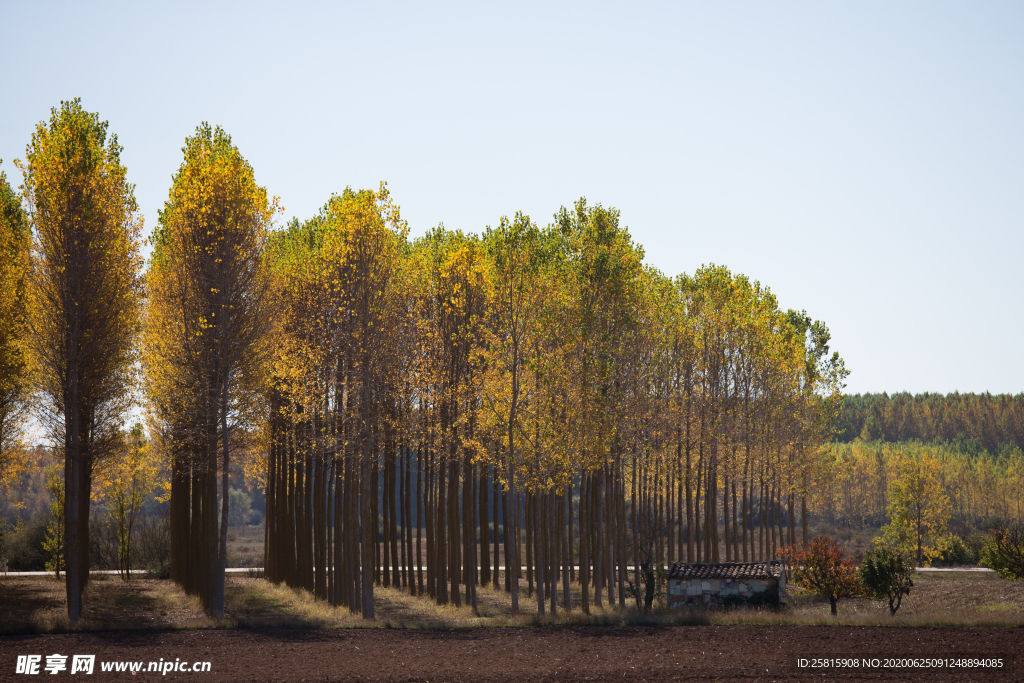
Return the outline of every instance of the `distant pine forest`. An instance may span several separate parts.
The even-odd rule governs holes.
[[[957,446],[962,451],[970,453],[984,450],[994,455],[1012,446],[1024,450],[1024,394],[994,394],[953,393],[945,395],[936,393],[911,394],[907,393],[846,394],[837,420],[835,441],[847,444],[856,440],[869,441],[902,442],[916,440],[926,443],[942,442]]]

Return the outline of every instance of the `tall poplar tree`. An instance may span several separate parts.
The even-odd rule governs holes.
[[[272,280],[263,254],[276,204],[255,181],[253,170],[223,129],[203,123],[185,143],[183,164],[173,178],[170,193],[153,238],[155,249],[149,284],[153,302],[146,323],[157,332],[146,335],[153,345],[151,365],[161,366],[177,379],[176,391],[192,395],[184,403],[191,415],[176,417],[181,436],[190,439],[196,448],[192,462],[190,541],[188,571],[196,576],[186,584],[200,595],[207,610],[218,617],[223,613],[229,495],[231,418],[237,413],[237,400],[249,377],[260,373],[259,366],[265,362],[265,342],[272,325]],[[221,476],[221,512],[218,529],[216,474]],[[171,494],[187,495],[180,487]]]
[[[485,395],[485,407],[495,412],[496,421],[500,427],[504,469],[500,474],[510,495],[512,519],[519,519],[516,469],[521,466],[519,451],[524,447],[517,444],[517,434],[528,428],[523,409],[528,360],[535,335],[539,333],[539,277],[542,255],[540,230],[520,212],[511,223],[503,216],[497,229],[487,231],[483,237],[493,264],[493,295],[489,319],[491,334],[487,358],[494,380],[491,384],[497,389]],[[511,598],[513,611],[519,610],[519,593],[518,588],[520,561],[517,544],[512,544],[512,555],[506,558],[507,571],[511,571]]]
[[[128,399],[143,292],[139,251],[141,223],[132,185],[128,184],[116,136],[107,136],[108,122],[100,122],[97,114],[85,112],[77,98],[51,110],[50,121],[37,124],[22,164],[24,196],[34,234],[28,290],[29,316],[26,336],[38,394],[45,399],[44,420],[64,453],[66,497],[64,507],[68,613],[72,623],[80,619],[82,591],[88,578],[88,521],[93,466],[118,425]]]
[[[573,348],[576,388],[580,402],[575,428],[583,449],[581,474],[589,487],[581,518],[586,517],[593,533],[581,535],[580,556],[583,612],[588,612],[590,595],[587,585],[591,578],[595,581],[594,600],[596,607],[602,607],[601,591],[606,587],[612,600],[612,567],[616,555],[612,533],[619,521],[614,516],[616,499],[608,499],[608,495],[618,495],[615,473],[621,471],[621,443],[618,437],[618,414],[624,389],[621,380],[626,370],[625,349],[636,328],[636,302],[643,273],[643,249],[633,243],[627,229],[619,225],[619,211],[599,205],[589,206],[582,197],[570,211],[563,207],[555,216],[554,230],[562,241],[567,260],[569,309],[574,331]],[[592,578],[588,566],[594,567]]]
[[[28,405],[27,401],[28,377],[24,351],[25,299],[25,286],[30,238],[28,222],[18,197],[9,184],[5,173],[0,172],[0,290],[3,294],[0,298],[0,487],[13,475],[17,465],[21,434]]]

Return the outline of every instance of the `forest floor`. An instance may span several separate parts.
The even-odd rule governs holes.
[[[827,672],[829,676],[859,680],[1024,680],[1024,582],[1010,582],[988,573],[922,573],[897,616],[891,619],[885,604],[865,599],[841,601],[839,618],[830,617],[828,603],[808,594],[793,594],[783,610],[675,610],[642,617],[632,608],[593,609],[590,618],[580,614],[578,584],[573,589],[574,610],[539,616],[523,585],[521,615],[512,615],[508,595],[490,588],[479,589],[479,615],[464,607],[444,606],[392,589],[376,589],[377,619],[371,622],[313,599],[310,595],[249,576],[237,575],[227,577],[225,620],[212,620],[170,581],[94,576],[87,590],[83,620],[72,630],[66,621],[63,582],[49,577],[0,577],[0,651],[0,681],[21,679],[13,674],[17,655],[96,654],[96,661],[210,661],[212,670],[196,678],[206,681],[237,680],[624,680],[809,680],[822,675],[797,666],[797,658],[852,655],[877,659],[985,654],[1003,658],[1003,668],[970,671],[880,667]],[[99,679],[130,676],[109,673]]]

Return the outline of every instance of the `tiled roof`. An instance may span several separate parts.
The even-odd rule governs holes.
[[[672,563],[669,573],[669,579],[747,579],[773,577],[779,577],[783,569],[782,563],[777,561],[767,563],[767,572],[765,563],[724,563],[702,564]]]

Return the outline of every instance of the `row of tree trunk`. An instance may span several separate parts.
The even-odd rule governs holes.
[[[656,587],[639,574],[646,565],[661,583],[671,561],[706,562],[763,560],[774,557],[780,545],[795,543],[794,495],[785,495],[767,470],[740,484],[727,478],[709,487],[697,468],[687,479],[682,463],[665,457],[624,457],[576,476],[569,487],[512,493],[490,465],[469,456],[447,458],[427,444],[408,446],[385,434],[369,459],[339,425],[333,449],[317,448],[317,420],[288,420],[280,403],[271,424],[272,436],[268,462],[265,569],[268,579],[310,591],[317,597],[372,619],[374,586],[392,587],[444,603],[478,608],[477,587],[489,585],[509,591],[524,577],[528,595],[536,597],[538,613],[572,608],[569,585],[581,582],[581,609],[625,604],[632,597],[648,603]],[[518,570],[509,561],[521,557]]]

